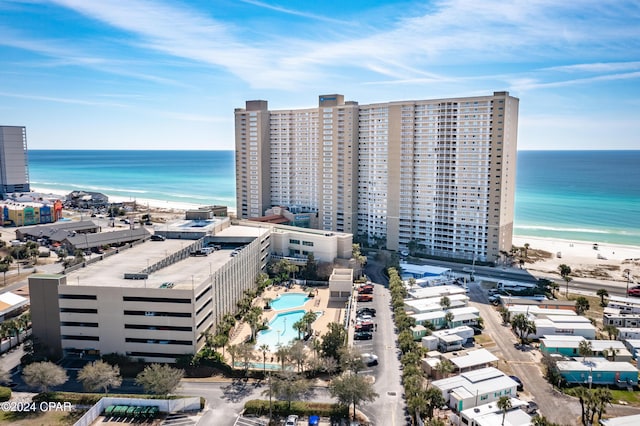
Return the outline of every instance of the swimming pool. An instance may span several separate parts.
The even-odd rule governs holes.
[[[286,293],[281,295],[275,299],[271,303],[271,307],[275,310],[281,310],[293,308],[303,306],[309,299],[305,293]]]
[[[287,345],[298,337],[298,332],[293,328],[293,324],[300,320],[304,315],[307,312],[303,310],[296,310],[291,312],[281,313],[276,315],[269,324],[269,329],[259,332],[257,336],[256,343],[257,348],[264,344],[269,345],[269,352],[276,352],[279,345]],[[323,312],[316,312],[318,318]]]

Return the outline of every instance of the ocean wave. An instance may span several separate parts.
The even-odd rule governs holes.
[[[636,233],[630,232],[626,230],[606,230],[602,229],[580,228],[573,228],[559,227],[536,225],[516,225],[513,229],[524,230],[565,232],[582,233],[600,234],[621,235],[640,235],[640,233]]]
[[[72,190],[78,189],[99,192],[114,192],[143,194],[147,194],[149,191],[145,190],[125,188],[117,188],[104,186],[88,185],[83,185],[68,183],[51,182],[35,181],[31,181],[30,184],[37,187],[45,186],[54,187],[57,189],[73,188]]]

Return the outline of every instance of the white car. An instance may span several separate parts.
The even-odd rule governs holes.
[[[296,415],[289,415],[286,420],[285,426],[297,426],[298,424],[298,416]]]
[[[378,356],[373,354],[367,353],[365,353],[361,355],[361,357],[363,361],[367,366],[371,366],[378,365]]]

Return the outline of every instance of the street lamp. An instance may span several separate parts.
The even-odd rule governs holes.
[[[624,276],[627,280],[626,292],[626,296],[628,296],[630,281],[631,270],[627,268],[623,272],[623,278]]]

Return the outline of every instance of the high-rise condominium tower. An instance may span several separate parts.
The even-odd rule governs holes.
[[[510,251],[512,241],[519,100],[504,92],[495,92],[492,96],[395,102],[364,105],[345,101],[342,95],[322,95],[316,108],[269,111],[267,101],[246,101],[246,109],[235,109],[237,215],[242,218],[259,217],[271,206],[285,206],[294,212],[310,212],[316,215],[319,229],[353,233],[360,239],[380,243],[393,250],[412,248],[432,256],[493,261],[500,257],[500,251]]]
[[[4,198],[6,193],[21,192],[30,192],[27,155],[27,148],[26,131],[25,127],[17,126],[0,126],[0,195]]]

